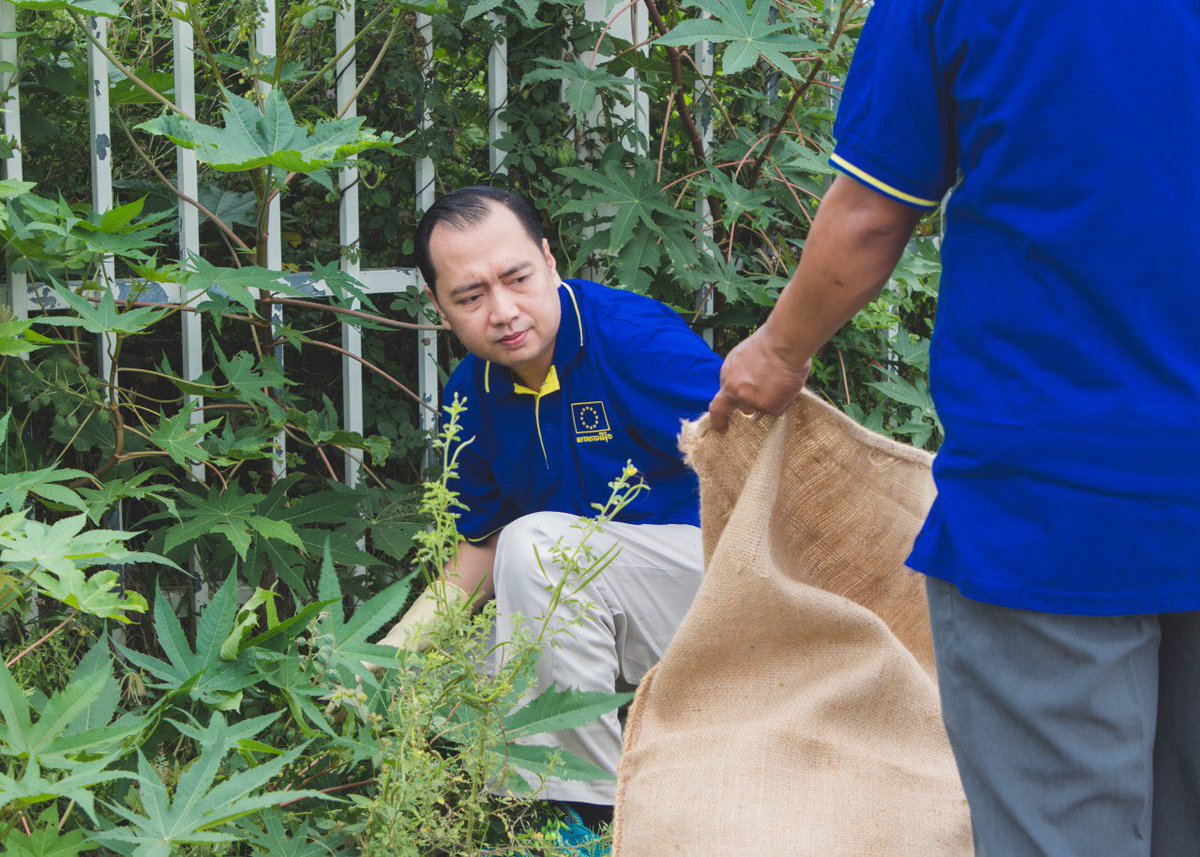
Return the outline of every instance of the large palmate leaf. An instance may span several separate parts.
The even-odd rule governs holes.
[[[236,841],[236,836],[219,829],[236,820],[282,804],[307,799],[332,799],[318,792],[307,790],[262,791],[267,785],[304,752],[305,743],[275,758],[219,780],[226,756],[246,734],[246,729],[229,728],[220,713],[214,713],[200,743],[201,752],[182,775],[172,795],[144,756],[139,751],[138,776],[141,813],[110,802],[108,808],[127,822],[128,826],[114,827],[91,835],[93,839],[105,845],[132,844],[137,846],[133,853],[139,857],[171,857],[182,844],[204,844]],[[254,725],[262,728],[268,718],[257,718]]]
[[[244,560],[254,538],[278,541],[304,551],[304,544],[289,522],[259,514],[259,506],[265,495],[245,494],[235,482],[225,489],[217,485],[210,486],[204,495],[185,493],[180,495],[175,517],[179,521],[158,534],[163,538],[163,551],[169,555],[196,540],[209,536],[218,536],[228,541],[239,557]],[[145,524],[170,518],[169,513],[158,513],[145,519]]]
[[[0,566],[24,573],[35,583],[42,594],[87,614],[128,623],[126,612],[142,612],[147,608],[144,599],[136,592],[122,591],[115,570],[101,570],[86,576],[85,571],[94,567],[132,562],[147,562],[178,567],[170,560],[153,553],[128,550],[123,544],[137,533],[99,529],[84,529],[88,519],[83,515],[68,517],[51,524],[25,518],[23,512],[4,516],[0,521]]]
[[[702,41],[727,44],[721,61],[724,74],[734,74],[752,66],[762,57],[790,77],[798,80],[801,75],[789,53],[797,53],[824,50],[825,46],[799,35],[785,33],[794,27],[788,22],[770,23],[769,13],[773,5],[772,0],[755,0],[748,11],[743,0],[691,0],[687,5],[701,9],[712,15],[711,19],[696,19],[685,21],[655,41],[665,46],[695,45]]]
[[[89,479],[90,475],[80,470],[49,467],[38,470],[19,470],[6,474],[0,474],[0,510],[9,509],[17,510],[25,507],[30,493],[46,501],[82,511],[88,506],[77,492],[62,483],[82,478]]]
[[[240,836],[252,849],[256,857],[333,857],[360,853],[348,841],[310,827],[309,823],[286,822],[281,810],[271,809],[261,813],[257,818],[243,821],[237,825]]]
[[[166,660],[161,660],[116,643],[118,650],[132,664],[150,674],[155,681],[152,685],[169,693],[184,693],[206,704],[224,709],[236,708],[240,704],[243,691],[255,682],[255,675],[248,664],[241,660],[225,661],[221,659],[221,646],[234,631],[237,610],[236,597],[237,586],[236,577],[231,575],[216,593],[201,615],[197,627],[195,649],[190,645],[168,599],[157,591],[154,606],[154,631]]]
[[[327,639],[330,655],[330,666],[345,674],[374,682],[371,672],[363,665],[364,661],[388,668],[397,668],[400,664],[396,649],[369,643],[368,639],[390,622],[394,621],[407,600],[411,586],[408,579],[393,584],[356,607],[349,618],[345,617],[341,587],[328,546],[324,551],[318,587],[318,598],[333,605],[323,612],[318,623],[318,631]],[[352,683],[347,675],[346,685]]]
[[[38,694],[28,700],[7,669],[0,664],[0,754],[39,762],[43,767],[72,768],[80,758],[112,754],[143,726],[143,718],[126,714],[113,723],[112,719],[117,710],[120,693],[105,640],[100,640],[89,652],[72,674],[64,688],[48,700]]]
[[[305,557],[318,557],[327,544],[333,562],[348,566],[370,566],[378,564],[378,560],[358,546],[368,523],[357,513],[361,497],[356,493],[348,491],[319,491],[297,499],[289,498],[289,493],[302,478],[297,473],[275,483],[258,508],[258,515],[288,524],[298,536],[303,546],[301,550],[284,541],[256,538],[247,554],[244,571],[247,580],[255,585],[268,565],[276,572],[301,599],[308,593],[302,575],[311,565]]]
[[[19,8],[37,12],[74,11],[82,15],[115,18],[121,16],[121,5],[115,0],[13,0],[13,5]]]
[[[98,301],[91,301],[62,286],[55,286],[54,291],[65,303],[78,313],[78,317],[66,316],[55,316],[51,318],[36,318],[34,322],[45,322],[59,326],[77,326],[93,334],[142,334],[163,319],[169,311],[145,306],[119,312],[111,289],[105,289]]]
[[[211,430],[221,423],[220,418],[208,422],[193,423],[191,418],[194,407],[193,402],[189,401],[180,413],[170,418],[161,415],[159,424],[150,432],[149,440],[160,449],[166,452],[175,463],[182,467],[195,463],[202,463],[208,461],[210,457],[208,452],[200,443]]]
[[[296,122],[284,95],[276,88],[268,94],[261,110],[253,103],[230,92],[225,92],[226,105],[222,112],[225,127],[210,126],[169,113],[141,124],[139,128],[149,133],[166,137],[176,144],[196,151],[198,160],[222,172],[244,171],[262,167],[275,167],[285,172],[308,174],[341,164],[351,156],[366,150],[391,148],[397,142],[391,133],[376,134],[362,128],[363,118],[319,121],[311,132]]]
[[[541,67],[525,73],[522,80],[527,83],[549,80],[564,82],[563,103],[579,118],[586,119],[594,105],[597,95],[602,91],[612,92],[622,104],[630,100],[630,90],[635,82],[632,78],[611,74],[602,67],[591,67],[580,61],[569,62],[539,57],[537,61]]]
[[[303,294],[283,280],[279,272],[249,265],[238,268],[217,266],[200,257],[194,256],[188,260],[184,282],[186,289],[189,293],[206,292],[210,297],[223,296],[239,304],[252,314],[257,314],[256,300],[259,292],[275,292],[293,295]]]
[[[609,252],[618,253],[632,237],[636,228],[645,228],[661,235],[664,230],[656,218],[687,222],[695,219],[695,214],[675,208],[656,180],[654,162],[649,160],[639,160],[632,172],[617,160],[609,160],[604,164],[602,172],[576,167],[563,167],[555,172],[577,181],[589,188],[589,194],[583,200],[571,200],[561,207],[559,213],[579,213],[595,215],[597,211],[609,212]]]

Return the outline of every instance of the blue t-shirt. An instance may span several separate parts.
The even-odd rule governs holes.
[[[718,389],[721,360],[672,310],[651,299],[578,279],[560,285],[561,317],[551,372],[538,392],[523,387],[508,370],[470,356],[461,360],[442,394],[448,403],[456,393],[467,400],[461,439],[476,438],[459,457],[459,482],[452,485],[469,508],[458,521],[460,534],[472,541],[484,539],[520,516],[545,510],[593,516],[592,504],[607,501],[611,483],[631,460],[649,487],[621,512],[617,520],[638,524],[699,524],[698,482],[683,462],[677,443],[681,421],[702,415]]]
[[[835,127],[834,166],[871,187],[910,205],[935,208],[948,190],[941,289],[931,355],[931,384],[947,438],[933,465],[939,494],[910,557],[911,567],[955,584],[968,597],[1002,606],[1060,613],[1111,615],[1200,610],[1200,214],[1200,4],[1192,0],[1147,0],[1134,6],[1090,0],[876,0],[856,50]]]

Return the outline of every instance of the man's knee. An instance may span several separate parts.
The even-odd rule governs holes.
[[[493,575],[497,594],[542,590],[554,580],[554,566],[550,549],[562,538],[570,533],[572,525],[578,520],[576,516],[557,512],[537,512],[519,518],[505,526],[498,538]]]

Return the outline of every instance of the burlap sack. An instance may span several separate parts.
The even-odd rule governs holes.
[[[966,804],[940,716],[922,579],[902,564],[934,494],[927,454],[876,436],[807,393],[782,418],[753,421],[738,414],[726,436],[707,431],[707,418],[685,428],[682,446],[699,476],[706,571],[698,596],[661,663],[642,682],[629,717],[618,782],[614,851],[616,857],[665,857],[671,855],[826,857],[958,857],[972,852]]]

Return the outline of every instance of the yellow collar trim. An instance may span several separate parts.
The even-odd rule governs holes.
[[[536,395],[542,395],[559,390],[556,372],[553,365],[542,389],[539,394],[514,382],[514,391],[521,394]],[[567,282],[561,282],[562,287],[566,289],[569,296],[576,316],[580,347],[584,346],[584,336],[581,315],[577,300],[574,291]],[[490,393],[490,371],[492,364],[491,360],[485,362],[483,385],[485,393]],[[546,384],[550,382],[550,378],[554,379],[554,390],[546,390]]]
[[[557,392],[561,389],[555,366],[552,365],[539,390],[537,391],[514,382],[514,393],[525,395],[532,395],[540,398],[553,392]]]
[[[579,334],[579,342],[581,348],[584,344],[584,338],[582,321],[580,312],[576,298],[573,290],[567,283],[563,282],[562,285],[567,291],[572,303],[576,315]]]

